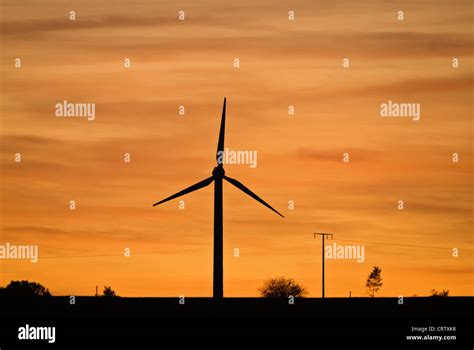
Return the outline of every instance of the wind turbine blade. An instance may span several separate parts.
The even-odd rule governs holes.
[[[227,176],[224,176],[224,179],[250,196],[276,213],[282,217],[285,217],[281,214],[262,199],[259,197],[239,181],[231,178]]]
[[[218,160],[219,156],[219,152],[221,152],[221,160],[224,149],[224,145],[225,127],[226,107],[226,98],[224,98],[223,108],[222,113],[221,123],[219,137],[217,150],[216,155],[216,161]],[[218,161],[218,166],[222,167],[222,161],[220,165]]]
[[[173,195],[154,204],[152,206],[156,206],[163,203],[173,199],[184,195],[202,188],[208,186],[214,179],[212,176],[208,178],[189,187]]]

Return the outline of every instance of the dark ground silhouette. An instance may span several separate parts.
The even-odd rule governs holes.
[[[15,343],[18,327],[26,323],[57,326],[58,342],[80,342],[88,344],[99,337],[122,337],[126,335],[138,336],[187,335],[305,335],[337,337],[342,335],[356,339],[379,337],[390,337],[395,343],[406,344],[406,335],[412,334],[411,327],[428,326],[455,326],[458,340],[472,341],[471,333],[473,322],[469,314],[473,307],[474,297],[451,297],[441,298],[425,297],[405,298],[403,306],[399,304],[397,298],[296,298],[293,306],[284,298],[226,298],[220,301],[210,298],[186,298],[184,306],[179,303],[180,298],[127,298],[75,297],[75,305],[70,305],[70,296],[21,298],[0,297],[0,307],[2,311],[0,339]]]

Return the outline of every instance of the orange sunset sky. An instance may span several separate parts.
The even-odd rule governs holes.
[[[236,178],[285,215],[284,220],[229,184],[224,182],[224,296],[256,296],[263,281],[273,276],[290,276],[308,288],[310,297],[321,297],[321,239],[313,239],[313,232],[332,232],[337,244],[354,244],[346,241],[386,242],[392,245],[365,243],[365,263],[348,260],[326,260],[326,297],[365,296],[365,281],[374,264],[381,267],[384,284],[379,296],[428,295],[431,289],[449,289],[451,295],[473,295],[472,141],[473,53],[473,6],[470,0],[376,1],[173,1],[1,1],[0,243],[39,245],[39,261],[35,264],[22,260],[0,260],[0,286],[23,279],[42,283],[55,295],[95,295],[95,286],[110,285],[120,296],[212,296],[213,186],[183,197],[186,209],[180,211],[178,199],[154,208],[151,204],[209,176],[215,164],[215,155],[223,97],[227,97],[226,147],[235,150],[257,150],[258,164],[254,170],[247,165],[225,165],[227,175]],[[96,120],[55,117],[55,104],[64,101],[96,104]],[[380,117],[380,104],[389,101],[421,104],[421,119]],[[186,21],[178,21],[178,11],[185,10]],[[77,210],[69,210],[69,200],[76,200]],[[186,116],[178,115],[179,105],[185,105]],[[131,153],[131,163],[123,162],[124,153]],[[123,257],[124,248],[131,248],[131,258]],[[289,105],[295,106],[295,116],[287,115]],[[131,58],[131,68],[124,68],[124,58]],[[397,210],[398,200],[404,200],[405,210]],[[69,21],[70,10],[76,11],[76,21]],[[346,151],[351,158],[348,164],[341,160]],[[404,10],[404,21],[396,19],[399,10]],[[459,163],[452,162],[452,153],[459,153]],[[351,61],[347,69],[342,66],[345,56]],[[288,11],[295,12],[295,21],[288,20]],[[459,257],[452,257],[452,248],[459,248]],[[234,248],[240,248],[240,258],[233,257]],[[15,58],[21,58],[21,68],[15,68]],[[453,58],[459,58],[459,68],[453,68]],[[15,163],[15,153],[21,153],[21,163]],[[234,58],[240,59],[240,68],[234,67]],[[289,210],[288,201],[294,201],[294,210]]]

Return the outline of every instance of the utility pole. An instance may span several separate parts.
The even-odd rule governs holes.
[[[322,233],[318,232],[313,234],[315,239],[317,235],[321,236],[322,240],[322,298],[325,298],[325,259],[324,252],[325,248],[325,244],[324,240],[329,238],[331,239],[333,238],[333,234],[327,233]]]

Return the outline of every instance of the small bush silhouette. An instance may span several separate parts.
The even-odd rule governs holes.
[[[442,290],[441,292],[434,289],[432,289],[431,292],[431,297],[448,297],[449,293],[449,290]]]
[[[35,282],[30,282],[26,280],[21,281],[12,281],[5,287],[3,292],[7,295],[13,297],[17,297],[21,298],[26,297],[48,297],[52,295],[49,290],[40,284]]]
[[[304,297],[308,292],[301,285],[296,282],[291,278],[278,277],[265,281],[263,286],[259,290],[262,297],[270,298],[279,297],[283,297],[288,298],[289,296],[298,297]]]
[[[103,292],[103,296],[106,297],[117,297],[117,296],[114,290],[109,286],[104,286]]]

